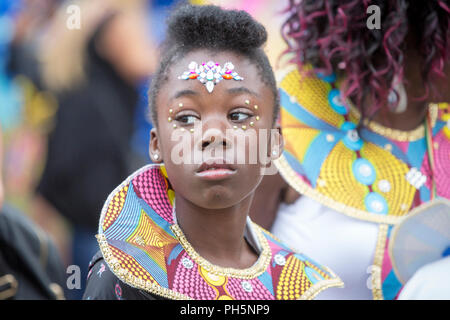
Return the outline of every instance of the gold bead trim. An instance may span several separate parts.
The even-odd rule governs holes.
[[[386,127],[376,122],[365,119],[363,122],[364,126],[372,131],[385,137],[393,140],[400,141],[415,141],[424,137],[425,135],[425,126],[422,124],[414,130],[406,131],[399,130]],[[430,108],[431,120],[431,126],[434,127],[436,123],[438,116],[438,105],[434,103],[430,103],[428,107]],[[349,103],[350,107],[350,114],[351,112],[358,121],[361,116],[359,112],[356,107]]]
[[[373,267],[371,271],[372,277],[372,292],[374,300],[383,300],[384,298],[382,292],[382,279],[381,275],[382,265],[384,254],[387,237],[388,231],[388,225],[384,224],[380,224],[379,227],[377,243],[374,256]]]
[[[316,283],[305,291],[300,297],[298,300],[311,300],[315,298],[319,293],[327,289],[332,287],[336,287],[343,288],[344,286],[344,282],[328,268],[327,267],[323,267],[328,273],[332,275],[333,278],[331,279],[322,280]]]
[[[238,269],[226,267],[222,267],[212,264],[208,261],[200,256],[190,244],[184,235],[177,223],[170,226],[171,229],[180,243],[192,260],[209,272],[216,275],[244,279],[253,279],[257,277],[267,270],[271,259],[271,251],[267,241],[259,227],[252,222],[252,226],[254,229],[259,243],[262,247],[262,250],[258,259],[253,266],[246,269]]]

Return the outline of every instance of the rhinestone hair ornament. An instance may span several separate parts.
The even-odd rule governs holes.
[[[215,63],[212,61],[207,62],[200,65],[193,61],[188,66],[189,70],[184,72],[178,79],[187,80],[193,79],[197,79],[204,84],[208,92],[211,93],[213,90],[215,85],[219,83],[222,79],[229,80],[233,79],[241,82],[244,78],[239,76],[237,72],[234,71],[234,65],[230,62],[226,62],[222,68],[219,63]]]

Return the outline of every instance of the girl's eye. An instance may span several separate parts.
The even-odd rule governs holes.
[[[195,124],[193,123],[199,120],[197,116],[191,115],[181,115],[177,117],[174,119],[182,124],[188,125],[193,124]]]
[[[230,120],[233,121],[240,122],[245,120],[249,118],[250,116],[251,115],[241,112],[234,112],[230,114]]]

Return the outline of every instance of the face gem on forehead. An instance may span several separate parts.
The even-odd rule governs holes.
[[[189,63],[188,68],[189,70],[184,72],[178,79],[187,80],[193,80],[197,79],[204,84],[208,92],[211,93],[213,90],[215,85],[219,83],[222,79],[229,80],[234,80],[241,81],[245,78],[239,76],[237,72],[234,71],[234,65],[230,62],[226,62],[222,68],[219,63],[214,63],[213,61],[209,61],[200,65],[197,62],[193,61]]]

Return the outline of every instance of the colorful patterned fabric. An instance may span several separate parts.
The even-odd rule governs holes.
[[[300,72],[295,64],[284,70],[279,78],[281,105],[281,114],[280,121],[285,142],[285,151],[276,164],[282,175],[297,191],[308,196],[333,209],[355,218],[380,224],[379,247],[376,254],[379,258],[375,258],[382,270],[379,277],[383,283],[382,292],[375,296],[395,299],[401,287],[393,272],[386,250],[390,228],[401,220],[410,210],[430,201],[432,182],[424,126],[408,132],[390,129],[366,120],[363,127],[357,131],[360,114],[350,103],[343,102],[340,96],[339,81],[335,75],[325,77],[314,74],[311,69]],[[445,103],[430,105],[430,109],[435,170],[434,174],[437,196],[450,199],[450,105]]]
[[[133,287],[170,299],[308,299],[313,298],[321,291],[329,287],[341,286],[342,282],[332,271],[319,265],[303,255],[295,253],[275,239],[272,235],[255,224],[249,223],[262,250],[257,261],[252,267],[242,270],[214,266],[199,256],[187,241],[175,220],[172,206],[174,193],[170,190],[164,167],[157,165],[149,165],[137,171],[112,192],[105,204],[100,221],[98,238],[102,254],[110,269],[120,280]]]

